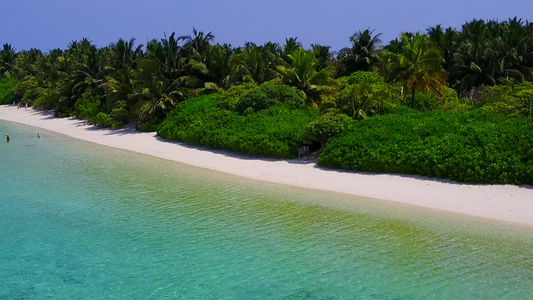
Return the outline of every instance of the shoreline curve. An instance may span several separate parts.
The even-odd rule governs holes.
[[[493,185],[477,185],[457,183],[449,180],[428,178],[420,176],[362,173],[329,169],[318,167],[315,163],[296,160],[284,160],[250,157],[222,150],[212,150],[163,139],[157,136],[155,132],[148,133],[138,132],[131,128],[119,129],[104,129],[88,125],[83,125],[85,121],[72,118],[55,118],[52,112],[32,109],[19,108],[11,105],[0,105],[0,119],[44,129],[69,136],[74,138],[112,147],[144,154],[221,172],[267,182],[348,194],[466,215],[486,219],[533,226],[533,186]]]

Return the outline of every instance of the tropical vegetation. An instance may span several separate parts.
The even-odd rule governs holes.
[[[406,32],[384,45],[380,33],[370,29],[357,31],[347,39],[347,46],[336,53],[327,46],[316,44],[307,49],[295,38],[287,38],[283,45],[270,42],[260,45],[248,42],[240,48],[215,42],[215,34],[194,29],[190,35],[171,34],[149,41],[146,45],[136,44],[135,39],[123,40],[99,48],[86,38],[71,42],[66,49],[56,49],[46,52],[36,49],[17,51],[7,43],[0,49],[0,104],[17,103],[44,109],[53,109],[58,117],[72,116],[88,120],[97,125],[115,128],[134,123],[140,130],[155,131],[162,137],[218,149],[284,158],[297,157],[299,146],[308,145],[317,153],[319,165],[360,171],[414,174],[451,179],[463,182],[533,184],[532,126],[533,117],[533,24],[514,17],[506,21],[473,20],[457,28],[430,27],[424,32]]]

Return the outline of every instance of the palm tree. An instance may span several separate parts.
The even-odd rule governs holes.
[[[495,39],[496,48],[498,52],[499,64],[505,78],[511,78],[519,82],[533,79],[533,69],[531,63],[533,60],[533,48],[530,46],[533,41],[531,36],[527,34],[526,29],[522,20],[515,17],[501,24],[500,36]]]
[[[15,63],[16,54],[15,50],[11,45],[7,43],[3,45],[3,49],[0,52],[0,77],[8,77],[12,75],[13,70]]]
[[[343,67],[343,75],[348,75],[358,70],[365,71],[371,71],[373,66],[378,62],[377,54],[381,49],[381,40],[378,38],[382,35],[380,33],[373,35],[375,30],[371,31],[368,29],[364,31],[359,31],[350,37],[350,41],[353,45],[348,48],[344,48],[339,51],[338,58],[342,63]]]
[[[283,84],[293,86],[303,91],[310,102],[315,103],[320,99],[320,95],[326,91],[328,86],[333,84],[331,68],[326,68],[319,71],[317,69],[319,62],[313,53],[300,48],[288,55],[289,62],[277,67],[277,74]]]
[[[274,71],[280,63],[280,50],[279,45],[270,42],[262,46],[258,46],[253,43],[246,43],[244,47],[235,49],[234,54],[231,59],[230,63],[234,72],[234,76],[242,82],[254,82],[259,85],[267,81],[274,79],[275,75]]]
[[[136,117],[137,121],[141,122],[150,116],[155,114],[159,114],[161,118],[165,118],[168,113],[176,104],[172,97],[172,95],[166,92],[171,89],[162,81],[158,81],[154,80],[145,84],[145,87],[141,91],[136,93],[134,96],[138,100],[132,108],[132,110]]]
[[[207,55],[208,50],[215,38],[212,32],[204,33],[203,31],[199,31],[193,28],[193,35],[180,36],[180,39],[184,40],[185,44],[185,50],[187,51],[189,56],[197,56],[201,57],[201,62],[205,62]]]
[[[440,24],[436,26],[427,29],[427,34],[429,39],[441,52],[443,56],[443,68],[447,71],[448,75],[448,82],[455,83],[455,79],[453,76],[454,57],[457,52],[459,45],[459,33],[454,29],[450,27],[443,29]]]
[[[86,55],[84,61],[80,62],[75,62],[74,70],[71,73],[71,81],[69,84],[72,88],[72,98],[78,99],[84,92],[90,92],[95,95],[103,95],[105,87],[105,81],[106,69],[102,59],[104,49],[98,50],[95,48],[91,48]]]
[[[289,38],[285,38],[285,44],[282,51],[281,55],[282,59],[289,63],[290,61],[289,57],[288,56],[298,50],[303,48],[301,43],[297,41],[297,37],[293,38]]]
[[[208,69],[207,79],[204,83],[204,90],[216,90],[220,87],[224,88],[228,88],[232,85],[233,81],[233,71],[231,67],[231,59],[234,51],[232,47],[228,44],[221,45],[217,44],[209,48],[206,63],[207,71]]]
[[[37,71],[34,66],[38,59],[43,56],[42,52],[39,49],[33,48],[26,51],[21,51],[16,55],[13,67],[12,66],[12,71],[16,76],[17,78],[22,79],[28,76],[37,76]]]
[[[110,45],[111,55],[110,71],[106,79],[108,86],[106,93],[107,106],[108,110],[112,109],[118,101],[125,101],[130,108],[136,102],[134,96],[136,91],[135,84],[135,75],[138,70],[137,67],[138,60],[143,58],[142,44],[134,47],[135,38],[128,41],[121,39],[116,43]]]
[[[313,44],[311,45],[313,53],[315,57],[318,61],[317,70],[319,71],[328,67],[333,60],[333,55],[330,51],[330,47],[317,44]]]
[[[497,74],[498,64],[495,52],[489,48],[482,49],[480,48],[472,50],[459,52],[455,59],[456,63],[456,75],[459,81],[459,89],[464,92],[469,91],[475,88],[486,85],[495,85],[497,81]]]
[[[383,57],[383,65],[382,72],[390,80],[403,82],[403,98],[406,99],[410,91],[411,94],[411,105],[414,106],[415,102],[415,93],[429,90],[434,92],[440,98],[444,92],[444,87],[446,84],[444,71],[442,65],[443,61],[441,52],[433,46],[428,37],[417,32],[412,38],[407,34],[402,34],[402,39],[404,46],[404,50],[400,53],[386,52]]]
[[[178,43],[184,38],[180,37],[176,38],[174,31],[168,38],[166,36],[159,41],[155,40],[149,41],[147,45],[147,53],[143,60],[143,65],[153,65],[145,69],[155,72],[154,74],[147,74],[147,76],[160,76],[166,80],[172,82],[184,74],[184,60],[181,55],[182,48]]]
[[[141,44],[134,48],[135,41],[134,37],[128,41],[121,39],[116,43],[111,44],[109,48],[113,51],[113,59],[112,64],[115,71],[122,68],[132,68],[140,57],[142,57],[143,53],[142,49],[143,45]]]
[[[134,88],[134,92],[128,95],[128,102],[133,103],[132,110],[137,117],[138,121],[141,121],[156,113],[163,118],[177,102],[184,99],[184,95],[181,89],[182,82],[186,74],[185,67],[185,58],[182,57],[183,48],[179,44],[183,37],[176,38],[175,32],[167,38],[166,36],[159,41],[155,40],[149,41],[147,45],[146,55],[138,60],[136,64],[137,71],[133,73],[132,81]]]
[[[366,110],[370,107],[373,101],[372,88],[371,84],[363,83],[358,84],[354,84],[347,87],[347,90],[350,102],[350,108],[351,116],[355,119],[363,119],[367,118]]]

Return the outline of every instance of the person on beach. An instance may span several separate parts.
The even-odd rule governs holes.
[[[7,142],[10,142],[10,137],[8,133],[6,138]]]
[[[40,138],[40,134],[38,132],[37,137],[38,138]]]

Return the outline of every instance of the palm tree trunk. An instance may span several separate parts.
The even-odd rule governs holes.
[[[411,108],[414,108],[415,106],[415,89],[416,88],[412,87],[411,96]]]

